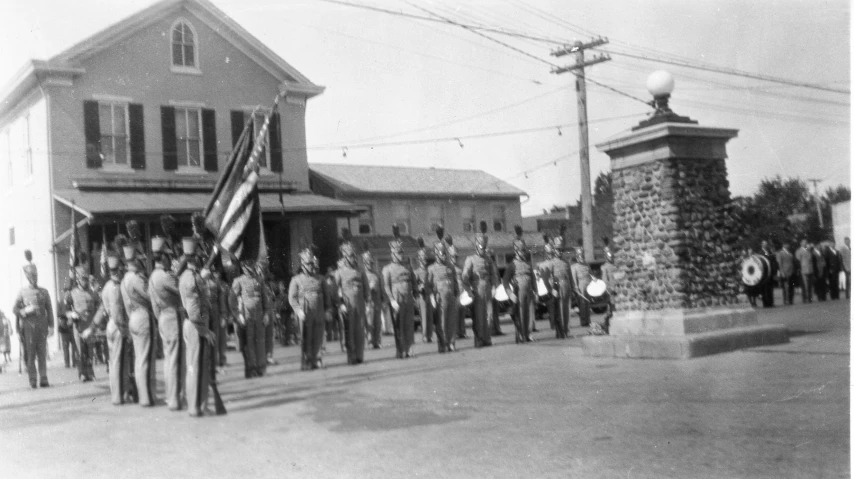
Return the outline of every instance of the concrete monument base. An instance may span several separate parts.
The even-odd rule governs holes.
[[[782,325],[758,325],[756,312],[749,307],[736,306],[692,309],[678,309],[643,311],[630,311],[618,313],[612,318],[609,336],[589,336],[582,339],[584,355],[599,357],[669,359],[684,359],[730,351],[744,348],[788,342],[788,330]]]

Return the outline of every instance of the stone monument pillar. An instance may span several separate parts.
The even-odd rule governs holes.
[[[788,342],[787,329],[782,326],[758,324],[756,313],[739,293],[739,264],[734,245],[739,238],[740,225],[728,213],[730,198],[725,162],[727,141],[737,135],[737,130],[701,126],[695,121],[675,114],[668,107],[669,95],[673,88],[673,78],[666,72],[656,72],[648,79],[647,86],[655,98],[656,112],[626,134],[595,146],[610,156],[614,194],[614,263],[617,268],[615,294],[616,312],[611,320],[609,336],[586,336],[582,341],[584,353],[593,356],[632,358],[688,358],[754,346]]]

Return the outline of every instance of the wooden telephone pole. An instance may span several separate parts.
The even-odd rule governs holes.
[[[822,214],[818,189],[818,183],[822,181],[821,179],[809,179],[805,181],[813,183],[814,188],[814,192],[813,196],[818,216],[820,228],[824,229],[824,226]]]
[[[586,43],[576,41],[572,46],[566,45],[551,52],[551,56],[560,57],[574,52],[577,61],[574,65],[552,69],[552,73],[559,74],[571,71],[576,77],[577,107],[579,128],[581,187],[582,236],[585,259],[588,263],[594,260],[594,250],[592,220],[592,202],[589,157],[585,68],[585,67],[604,62],[609,61],[610,57],[600,54],[587,61],[584,60],[584,50],[609,43],[607,39],[601,37]]]

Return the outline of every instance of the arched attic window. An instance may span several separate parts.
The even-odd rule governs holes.
[[[183,19],[178,19],[173,25],[171,31],[171,47],[172,65],[173,69],[190,70],[198,70],[198,39],[195,30],[189,22]]]

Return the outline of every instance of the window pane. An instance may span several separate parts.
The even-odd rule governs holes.
[[[183,59],[182,55],[183,49],[182,45],[179,43],[172,43],[172,59],[173,65],[179,66],[183,66]]]
[[[187,138],[198,139],[200,135],[199,134],[199,125],[198,110],[187,110],[188,127],[187,128]]]
[[[503,231],[503,223],[498,221],[495,221],[493,227],[494,225],[494,231],[499,232]]]
[[[192,31],[188,25],[182,23],[183,31],[183,42],[186,44],[192,44],[194,40]]]
[[[359,228],[359,234],[362,235],[366,235],[371,234],[371,225],[366,223],[360,223]]]
[[[184,53],[184,66],[195,66],[194,59],[194,50],[192,45],[186,45],[183,47]]]
[[[177,154],[178,158],[178,166],[188,166],[187,149],[187,140],[181,139],[178,142],[178,150]]]
[[[125,136],[125,109],[123,105],[114,105],[113,108],[114,115],[113,130],[114,135],[121,136]]]
[[[112,121],[111,106],[108,104],[99,104],[99,118],[100,130],[102,134],[106,134],[108,135],[112,133],[112,127],[111,129]]]
[[[101,135],[101,151],[104,157],[108,163],[114,163],[114,154],[111,136]]]
[[[175,109],[176,134],[177,138],[182,139],[187,138],[186,116],[186,110],[182,109]]]
[[[127,164],[127,139],[124,137],[115,137],[115,164]]]
[[[188,140],[189,150],[189,166],[200,166],[200,146],[198,140]]]
[[[172,35],[172,42],[175,43],[182,43],[183,39],[182,31],[183,29],[183,24],[177,24],[173,30]]]

